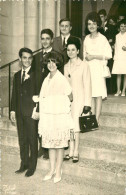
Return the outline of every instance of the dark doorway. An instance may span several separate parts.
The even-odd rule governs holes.
[[[66,6],[67,12],[66,10],[67,16],[67,17],[71,19],[72,25],[72,29],[71,34],[78,37],[82,38],[82,14],[83,4],[83,0],[66,0]]]

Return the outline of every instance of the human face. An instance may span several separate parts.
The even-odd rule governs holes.
[[[105,17],[102,13],[100,16],[102,22],[105,22],[106,18],[106,15]]]
[[[88,29],[90,33],[98,32],[97,31],[97,27],[98,29],[97,23],[90,20],[88,20]]]
[[[114,19],[110,19],[109,21],[109,25],[116,25],[114,21],[112,20]]]
[[[42,34],[41,36],[41,40],[42,48],[46,49],[51,47],[51,45],[53,41],[53,39],[51,39],[50,35],[46,34]]]
[[[121,16],[121,14],[118,18],[118,22],[125,18],[125,16]]]
[[[76,46],[74,44],[70,44],[69,46],[68,44],[67,50],[67,54],[70,59],[78,58],[77,57],[78,53],[79,55],[79,50],[77,50]]]
[[[120,32],[122,33],[126,32],[126,24],[121,24],[120,27]]]
[[[50,72],[56,72],[57,70],[57,68],[55,60],[53,60],[49,59],[48,62],[47,66]]]
[[[61,21],[60,27],[60,31],[62,35],[67,36],[69,33],[70,35],[70,32],[72,28],[70,25],[70,22],[68,21],[63,21],[62,23]]]
[[[20,60],[22,64],[23,69],[25,70],[26,69],[30,66],[31,66],[31,65],[33,58],[31,54],[26,52],[22,52],[22,56],[21,56]]]

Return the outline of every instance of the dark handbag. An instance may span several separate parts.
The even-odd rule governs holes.
[[[98,128],[98,124],[96,118],[96,116],[91,114],[87,116],[82,116],[82,113],[81,116],[79,118],[79,122],[81,133],[90,132],[88,131],[96,130]]]

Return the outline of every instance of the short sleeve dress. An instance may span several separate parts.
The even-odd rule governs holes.
[[[86,36],[83,44],[84,58],[84,59],[88,64],[90,68],[91,77],[92,91],[92,97],[100,97],[100,95],[103,99],[108,96],[107,95],[106,83],[105,78],[101,75],[103,75],[103,67],[106,63],[107,66],[107,60],[99,60],[95,59],[90,61],[86,61],[85,57],[87,53],[91,55],[102,55],[107,57],[112,58],[112,51],[109,43],[105,36],[98,32],[98,34],[96,38],[94,39],[90,38],[90,35],[88,35]]]
[[[115,51],[114,58],[114,62],[112,72],[112,74],[126,74],[126,50],[125,52],[122,48],[124,45],[126,48],[126,31],[124,34],[118,33],[116,36]]]
[[[72,121],[71,112],[71,104],[69,98],[67,96],[71,94],[72,90],[66,78],[57,70],[56,74],[54,75],[52,79],[50,79],[50,72],[48,75],[45,79],[42,86],[40,93],[40,102],[39,100],[40,106],[40,118],[38,127],[39,129],[39,135],[42,136],[42,147],[47,148],[60,148],[67,147],[68,145],[68,141],[70,138],[70,130],[74,128],[73,119]]]

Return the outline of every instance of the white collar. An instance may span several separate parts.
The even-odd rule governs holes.
[[[65,37],[65,43],[67,43],[67,41],[70,36],[70,34],[69,34],[66,36],[61,35],[62,39],[63,42],[64,39]]]
[[[25,71],[25,75],[26,73],[27,75],[30,69],[32,67],[30,66],[26,69],[25,70],[22,68],[22,73],[23,75],[23,71]]]
[[[48,48],[50,49],[43,49],[43,53],[46,53],[44,52],[48,53],[52,51],[52,47]]]

